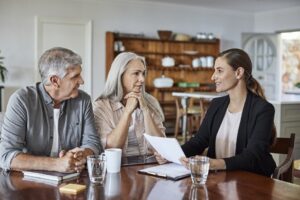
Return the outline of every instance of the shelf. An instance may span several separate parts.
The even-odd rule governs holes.
[[[219,39],[215,39],[211,40],[207,39],[196,40],[184,41],[179,41],[171,39],[167,40],[162,40],[158,38],[140,37],[134,37],[118,36],[116,33],[115,38],[115,40],[135,40],[146,41],[150,41],[166,43],[194,43],[198,44],[209,43],[207,44],[211,43],[213,44],[219,42]]]
[[[189,53],[181,52],[183,53],[178,53],[162,52],[156,52],[140,51],[134,51],[136,54],[141,55],[152,55],[169,56],[180,56],[193,57],[191,58],[205,56],[210,56],[215,57],[212,55],[201,53],[192,53],[194,54]],[[123,52],[125,51],[115,51],[115,53],[116,55]]]
[[[180,66],[171,67],[155,66],[147,66],[147,70],[151,70],[164,71],[214,71],[214,68],[202,67],[200,67],[194,68],[190,66],[191,67],[178,67]]]
[[[200,87],[179,87],[175,86],[166,88],[159,88],[148,86],[146,88],[147,91],[150,92],[156,90],[158,90],[160,92],[184,92],[190,90],[196,91],[211,92],[215,91],[215,87],[214,84],[207,84],[205,85],[200,83]]]

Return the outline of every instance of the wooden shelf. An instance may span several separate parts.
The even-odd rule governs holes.
[[[204,56],[214,56],[210,54],[198,53],[192,53],[194,54],[189,53],[185,53],[184,51],[179,53],[169,52],[159,52],[151,51],[153,52],[145,51],[136,51],[134,52],[140,55],[159,55],[163,57],[166,56],[185,56],[194,58]],[[115,51],[115,53],[116,55],[123,52],[124,51]]]
[[[214,68],[202,67],[193,68],[192,66],[188,67],[178,67],[180,66],[171,67],[155,66],[147,66],[147,70],[151,70],[168,71],[214,71]]]
[[[146,87],[146,91],[152,92],[152,91],[156,90],[160,92],[184,92],[189,90],[196,91],[211,92],[215,91],[215,86],[211,84],[212,85],[207,85],[201,86],[201,84],[200,83],[200,87],[177,87],[177,86],[162,88],[150,87]]]
[[[114,58],[122,51],[115,51],[115,47],[120,50],[123,45],[125,51],[130,51],[142,56],[145,57],[147,65],[147,74],[145,79],[146,91],[150,93],[159,101],[165,114],[168,118],[176,116],[176,110],[174,101],[175,97],[172,96],[172,92],[189,92],[200,91],[211,92],[215,91],[215,86],[212,82],[211,77],[214,72],[214,68],[208,68],[204,67],[194,68],[192,66],[193,59],[203,56],[211,56],[216,59],[220,51],[220,39],[210,40],[199,40],[185,41],[165,40],[161,40],[157,38],[151,38],[138,34],[126,34],[110,32],[106,32],[106,78]],[[171,78],[175,82],[174,87],[166,88],[156,88],[152,85],[154,80],[162,75]],[[167,56],[172,57],[175,61],[176,67],[163,67],[161,64],[162,58]],[[176,82],[193,82],[200,83],[200,87],[177,87]],[[183,64],[186,67],[178,67]]]
[[[168,43],[210,43],[218,43],[220,39],[216,38],[212,40],[206,39],[193,40],[185,41],[179,41],[171,39],[167,40],[162,40],[158,38],[142,37],[134,37],[118,36],[118,34],[115,34],[114,36],[116,40],[132,40],[149,41],[155,42]]]

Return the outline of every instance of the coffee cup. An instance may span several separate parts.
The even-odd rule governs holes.
[[[207,56],[206,59],[207,63],[207,67],[213,67],[214,63],[214,57],[212,56]]]
[[[119,173],[120,171],[121,163],[122,149],[116,148],[110,148],[105,150],[105,153],[107,161],[107,172],[110,173]]]

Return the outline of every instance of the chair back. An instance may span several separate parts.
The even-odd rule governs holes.
[[[286,154],[286,156],[285,160],[276,167],[273,174],[273,178],[289,182],[293,182],[293,169],[294,153],[295,133],[291,133],[290,138],[276,138],[276,140],[275,144],[271,147],[270,152],[273,153],[282,154]]]

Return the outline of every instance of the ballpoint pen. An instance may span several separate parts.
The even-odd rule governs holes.
[[[168,179],[171,178],[166,174],[158,173],[150,171],[147,171],[148,174],[161,177]]]

